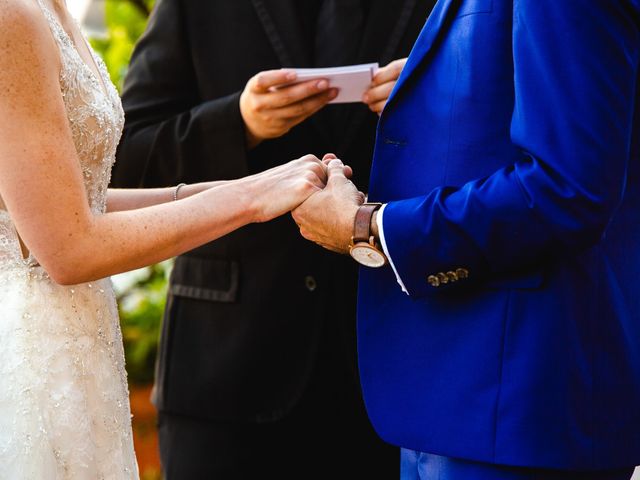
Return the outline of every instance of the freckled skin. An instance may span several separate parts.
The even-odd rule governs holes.
[[[263,173],[236,181],[201,183],[180,188],[180,201],[173,201],[174,188],[143,190],[109,190],[106,214],[94,215],[89,208],[82,174],[60,88],[61,59],[59,50],[48,24],[35,0],[0,0],[0,208],[8,210],[24,244],[56,282],[67,284],[87,282],[170,258],[215,239],[249,223],[267,221],[296,207],[311,195],[325,186],[327,168],[315,157],[307,156]],[[89,51],[63,5],[46,0],[78,47],[78,52],[89,68],[94,68]]]

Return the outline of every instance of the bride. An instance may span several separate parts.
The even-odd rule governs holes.
[[[0,479],[15,479],[138,479],[132,439],[124,359],[114,294],[106,277],[173,257],[250,223],[267,221],[292,209],[325,185],[327,167],[315,157],[307,156],[261,174],[234,181],[186,185],[171,188],[133,191],[106,189],[124,121],[120,101],[103,64],[91,50],[68,13],[63,0],[0,0]]]

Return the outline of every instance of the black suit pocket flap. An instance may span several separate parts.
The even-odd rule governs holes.
[[[226,260],[195,258],[182,256],[177,258],[172,272],[169,290],[172,295],[200,300],[219,302],[236,302],[239,284],[239,264],[234,261]]]

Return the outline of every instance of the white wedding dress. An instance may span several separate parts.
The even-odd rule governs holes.
[[[110,280],[104,280],[70,287],[55,284],[32,256],[25,259],[11,218],[0,199],[0,480],[107,480],[138,479],[138,471],[133,447],[130,411],[122,341],[115,299]],[[62,65],[60,87],[81,166],[90,207],[95,214],[104,213],[110,173],[124,121],[120,99],[107,74],[104,64],[93,54],[100,73],[99,79],[80,56],[72,41],[49,10],[38,0],[59,47]],[[108,256],[108,251],[95,254]]]

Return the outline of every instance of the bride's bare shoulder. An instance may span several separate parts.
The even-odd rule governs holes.
[[[18,31],[23,31],[36,30],[41,27],[41,21],[39,18],[40,11],[38,6],[34,0],[0,0],[0,35],[6,36],[11,31],[14,33]]]
[[[33,71],[45,69],[55,69],[58,56],[54,54],[56,46],[47,22],[35,0],[0,0],[0,77],[15,72],[28,68]]]
[[[26,47],[37,47],[41,49],[46,49],[51,48],[52,44],[51,34],[48,25],[40,8],[37,4],[35,0],[0,0],[0,56],[11,55],[10,49],[15,48],[16,44],[20,43]]]

